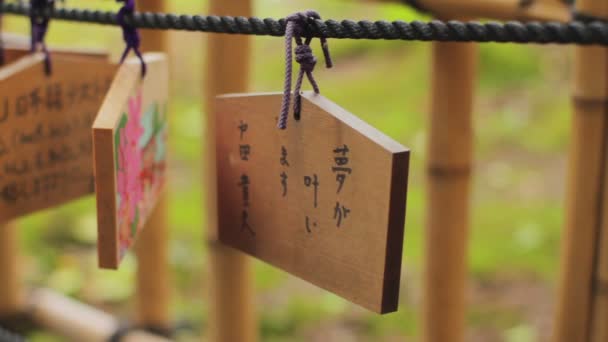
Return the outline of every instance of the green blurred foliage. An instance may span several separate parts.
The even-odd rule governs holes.
[[[568,75],[569,56],[566,47],[484,44],[479,47],[479,70],[475,114],[476,142],[469,253],[471,272],[470,283],[469,340],[521,342],[543,340],[548,332],[538,329],[551,318],[530,308],[550,306],[557,268],[563,205],[565,154],[569,136]],[[412,155],[400,312],[380,317],[260,262],[255,262],[255,283],[262,341],[385,341],[402,340],[404,336],[416,339],[420,330],[421,280],[424,248],[425,176],[426,116],[429,99],[430,44],[421,42],[330,40],[336,67],[330,71],[319,67],[316,72],[323,94],[411,149]],[[202,94],[205,34],[172,32],[169,50],[172,60],[170,219],[171,223],[170,259],[176,320],[188,320],[194,324],[195,332],[179,334],[184,341],[197,340],[194,336],[204,333],[209,311],[205,297],[208,275],[203,224],[205,216],[200,178],[206,149],[200,145],[204,134]],[[130,254],[119,272],[97,270],[95,249],[96,231],[94,201],[89,198],[56,209],[29,216],[18,223],[25,255],[24,269],[29,285],[51,287],[89,303],[100,305],[122,317],[129,317],[132,305],[135,258]],[[55,45],[108,48],[116,57],[123,47],[118,28],[68,23],[52,22],[48,40]],[[429,19],[398,4],[377,5],[365,2],[327,1],[307,1],[305,7],[317,8],[326,18],[425,20]],[[253,68],[251,89],[257,91],[279,90],[282,85],[284,57],[281,38],[256,37],[251,63]],[[279,17],[300,9],[304,2],[291,1],[257,0],[255,12],[260,17]],[[182,13],[205,13],[205,1],[182,0],[170,3],[170,10]],[[68,5],[114,10],[119,7],[113,0],[69,0]],[[6,30],[28,33],[27,19],[10,17],[6,19]],[[32,341],[54,341],[47,334],[31,335]],[[520,288],[537,290],[515,291]]]

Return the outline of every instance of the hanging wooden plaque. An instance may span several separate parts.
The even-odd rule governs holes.
[[[216,98],[216,142],[218,185],[219,227],[215,235],[219,241],[267,262],[375,312],[385,313],[397,310],[400,277],[409,158],[410,151],[322,96],[306,92],[302,98],[302,119],[298,121],[291,119],[286,130],[276,128],[278,110],[281,105],[282,94],[227,95]]]
[[[0,71],[0,220],[4,221],[66,202],[93,193],[93,181],[91,135],[90,127],[116,68],[108,62],[106,55],[82,57],[61,55],[53,57],[53,74],[45,75],[43,54],[34,54],[19,59],[15,62],[7,64]],[[11,53],[7,58],[13,58]]]
[[[139,59],[130,59],[121,66],[114,79],[93,126],[98,224],[98,251],[100,267],[114,269],[118,267],[122,258],[135,241],[138,234],[144,227],[163,190],[165,181],[167,124],[166,111],[168,96],[168,67],[165,55],[160,53],[144,54],[148,69],[145,79],[141,79]]]

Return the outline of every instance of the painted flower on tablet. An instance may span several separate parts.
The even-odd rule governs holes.
[[[128,112],[123,113],[115,134],[117,191],[117,210],[120,245],[120,256],[122,257],[128,248],[132,245],[137,234],[142,228],[153,208],[164,183],[166,126],[164,107],[156,103],[151,104],[144,113],[141,89],[128,99]]]

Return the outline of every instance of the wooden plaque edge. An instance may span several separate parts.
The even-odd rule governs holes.
[[[113,148],[115,148],[114,143],[113,130],[97,129],[93,131],[93,149],[94,161],[102,160],[104,165],[111,164],[106,170],[97,163],[94,163],[96,202],[97,213],[109,211],[116,212],[116,199],[112,196],[102,195],[105,193],[100,191],[100,187],[116,187],[115,181],[114,162],[114,155],[104,148],[100,147],[101,143],[105,147],[109,140]],[[116,227],[116,214],[105,218],[97,214],[97,220],[98,244],[101,246],[103,240],[118,241],[118,231],[115,229],[107,229],[107,227]],[[99,267],[104,268],[117,269],[119,261],[118,250],[118,245],[116,242],[112,251],[105,248],[98,248],[98,253]]]
[[[383,314],[397,311],[399,302],[399,298],[405,227],[406,209],[409,178],[410,150],[393,154],[391,178],[391,187],[389,216],[384,276],[383,293],[380,313]],[[396,270],[394,273],[389,270]],[[401,177],[398,175],[406,175]]]
[[[13,62],[8,63],[0,68],[0,81],[5,81],[12,77],[23,70],[30,67],[34,66],[38,63],[44,62],[44,55],[41,53],[35,53],[30,55],[25,56]]]
[[[116,190],[116,179],[114,153],[115,148],[114,135],[117,121],[132,89],[137,83],[139,75],[138,70],[133,64],[123,64],[118,70],[103,101],[92,128],[95,184],[98,233],[98,262],[100,268],[113,269],[118,269],[120,261],[118,239],[118,231],[116,225],[116,199],[113,195],[116,191],[110,192],[110,196],[100,189],[109,187]],[[104,247],[106,241],[113,241],[114,245],[112,249]],[[110,212],[115,213],[107,217],[98,214],[102,212]],[[112,146],[111,150],[106,149],[108,145]]]

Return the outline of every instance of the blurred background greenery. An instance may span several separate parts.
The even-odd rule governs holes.
[[[522,342],[547,340],[550,329],[554,288],[556,282],[563,203],[566,150],[569,134],[568,80],[570,71],[570,50],[566,47],[484,44],[479,46],[480,64],[475,111],[476,142],[472,222],[469,251],[470,275],[467,341],[493,341]],[[256,296],[262,341],[389,341],[418,340],[425,199],[424,169],[429,82],[430,44],[417,42],[330,40],[336,66],[332,71],[319,68],[316,73],[323,94],[411,149],[412,157],[400,308],[399,312],[380,317],[259,261],[254,262]],[[170,257],[173,279],[173,313],[176,320],[191,322],[192,329],[180,332],[179,340],[194,341],[205,332],[209,313],[207,300],[207,262],[204,238],[200,179],[202,163],[201,136],[206,132],[201,120],[203,113],[202,94],[205,34],[171,31],[170,50],[172,69],[170,214],[171,224]],[[25,257],[23,265],[28,285],[47,286],[126,318],[131,312],[136,259],[129,254],[119,271],[101,271],[96,266],[96,218],[92,197],[20,220],[19,227]],[[362,1],[297,1],[255,0],[255,15],[262,17],[281,17],[301,9],[315,8],[327,18],[406,20],[429,19],[401,5],[380,5]],[[119,28],[54,21],[47,40],[56,45],[108,48],[116,57],[123,47]],[[281,89],[283,74],[283,39],[257,37],[252,61],[253,70],[251,91],[272,91]],[[168,1],[171,11],[186,13],[206,13],[206,0]],[[68,0],[68,6],[117,10],[119,5],[109,0]],[[29,28],[26,18],[8,17],[5,30],[28,34]],[[57,337],[39,331],[31,336],[32,341],[60,341]]]

